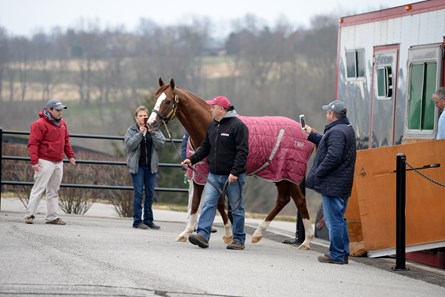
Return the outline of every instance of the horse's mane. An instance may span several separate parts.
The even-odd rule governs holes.
[[[207,106],[206,99],[202,98],[191,91],[189,91],[179,87],[175,87],[175,91],[190,98],[192,98],[196,100],[201,106]]]
[[[187,96],[197,98],[195,99],[199,99],[204,102],[207,100],[203,98],[202,98],[196,94],[191,91],[187,90],[184,89],[179,87],[175,87],[175,90],[179,90],[181,92],[186,94]]]
[[[164,86],[159,87],[155,94],[155,96],[156,96],[161,93],[165,91],[169,86],[170,88],[170,85],[166,84],[162,85]]]

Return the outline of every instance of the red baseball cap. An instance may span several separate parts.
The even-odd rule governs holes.
[[[231,103],[229,99],[223,96],[218,96],[211,100],[205,101],[210,105],[218,105],[223,107],[224,108],[228,109],[231,105]]]

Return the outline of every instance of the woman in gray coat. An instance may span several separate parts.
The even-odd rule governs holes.
[[[159,161],[158,156],[158,150],[164,146],[165,142],[165,138],[162,132],[158,131],[151,133],[146,124],[146,119],[148,119],[148,109],[144,106],[140,106],[136,109],[135,116],[135,123],[127,129],[124,140],[127,146],[128,156],[127,163],[132,179],[134,188],[133,201],[133,227],[141,229],[159,229],[160,227],[154,223],[154,220],[152,208],[154,192]],[[142,217],[142,198],[145,189],[145,197]]]

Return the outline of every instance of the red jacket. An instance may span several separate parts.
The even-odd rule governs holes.
[[[74,158],[74,154],[69,139],[69,133],[66,124],[62,119],[60,122],[60,126],[58,126],[44,117],[43,112],[39,113],[40,118],[32,124],[28,144],[29,155],[30,155],[32,165],[37,164],[39,158],[54,162],[59,162],[63,160],[65,153],[68,158]]]

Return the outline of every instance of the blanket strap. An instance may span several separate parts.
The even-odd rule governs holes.
[[[273,159],[276,153],[277,152],[283,137],[285,130],[284,132],[284,128],[281,128],[278,135],[275,145],[267,161],[261,166],[256,170],[249,175],[253,175],[259,172],[265,168],[270,165],[270,163]]]
[[[196,184],[204,186],[206,183],[207,177],[203,174],[197,170],[193,168],[189,168],[192,172],[191,176],[191,180],[193,180]],[[187,142],[187,154],[188,152],[190,156],[194,154],[195,152],[194,148],[192,146],[191,142],[191,138],[189,138]],[[206,164],[208,163],[203,160],[202,160],[197,163],[194,165],[208,165]],[[203,181],[205,182],[200,182],[198,181],[198,177],[200,177],[205,180]]]

